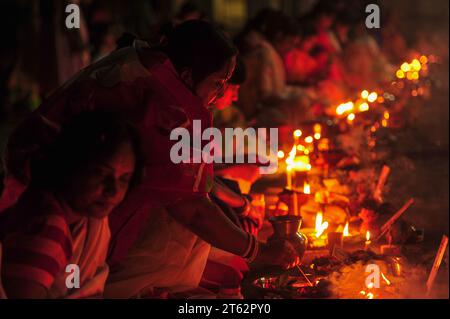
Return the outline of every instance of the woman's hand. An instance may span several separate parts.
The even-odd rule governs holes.
[[[276,243],[266,244],[260,243],[260,249],[258,254],[255,260],[252,264],[258,267],[263,266],[279,266],[285,269],[292,268],[300,264],[300,259],[294,247],[290,242],[286,241],[274,242]]]

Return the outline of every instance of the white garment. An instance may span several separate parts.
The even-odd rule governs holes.
[[[102,297],[104,286],[109,272],[109,268],[105,261],[110,238],[110,231],[107,217],[101,219],[89,218],[83,218],[74,228],[72,232],[72,238],[73,254],[68,264],[74,264],[79,266],[80,272],[80,288],[74,288],[68,289],[66,285],[66,279],[69,274],[64,269],[57,275],[53,284],[49,290],[49,298],[69,298],[67,299]]]
[[[150,218],[140,237],[131,249],[127,256],[120,265],[120,269],[110,274],[105,289],[105,298],[127,298],[143,296],[154,287],[165,288],[170,292],[176,293],[196,288],[200,282],[210,250],[210,245],[173,219],[164,208],[157,209],[154,214],[155,218]]]

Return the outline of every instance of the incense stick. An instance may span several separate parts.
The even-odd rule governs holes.
[[[443,235],[439,248],[437,253],[429,276],[426,284],[427,290],[427,295],[429,295],[434,282],[438,272],[442,259],[443,259],[448,242],[448,237],[445,235]]]
[[[373,197],[377,200],[381,200],[381,193],[384,186],[386,182],[388,176],[390,172],[390,170],[389,166],[385,165],[382,168],[378,182],[376,187],[374,191]]]
[[[308,283],[308,284],[311,288],[313,285],[313,284],[306,275],[303,271],[299,265],[296,266],[299,271],[304,278],[305,278]]]
[[[406,211],[414,202],[414,199],[411,198],[382,226],[380,235],[374,240],[377,241],[384,235],[390,228]]]

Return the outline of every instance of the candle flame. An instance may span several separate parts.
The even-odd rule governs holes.
[[[353,113],[351,113],[347,116],[347,120],[351,122],[355,119],[355,114]]]
[[[346,237],[350,236],[349,231],[349,224],[347,221],[343,230],[343,236]]]
[[[321,138],[321,133],[315,133],[314,136],[315,139],[318,140]]]
[[[383,273],[381,271],[381,275],[383,279],[389,287],[390,283],[391,285],[391,283]]]
[[[312,136],[308,136],[305,138],[305,142],[308,143],[312,143],[313,141],[313,137]]]
[[[283,151],[281,150],[279,150],[277,154],[278,158],[282,159],[282,157],[283,159],[285,155]]]
[[[354,106],[353,102],[350,101],[350,102],[343,103],[339,105],[336,109],[336,113],[337,115],[341,115],[347,112],[349,112],[353,110]]]
[[[372,103],[373,102],[375,102],[378,96],[379,95],[375,92],[372,92],[368,95],[367,100]]]
[[[360,112],[364,112],[369,110],[369,106],[368,103],[364,102],[359,105],[359,110]]]
[[[293,134],[295,138],[296,137],[301,137],[302,133],[303,132],[299,129],[298,129],[296,130],[295,130]]]
[[[370,241],[370,236],[371,238],[370,232],[368,229],[366,232],[366,241]]]
[[[317,238],[319,238],[328,227],[328,223],[327,221],[323,222],[323,214],[322,212],[318,212],[316,215],[315,225],[316,237]]]
[[[370,93],[366,90],[364,90],[361,92],[361,96],[363,99],[367,99],[367,98],[369,94]]]
[[[306,182],[305,181],[303,188],[303,193],[306,194],[311,194],[310,185]]]
[[[322,129],[320,124],[316,123],[313,127],[314,133],[321,133],[321,129]]]

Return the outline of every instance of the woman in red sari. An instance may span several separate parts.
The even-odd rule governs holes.
[[[113,274],[115,269],[122,272],[115,282],[123,282],[122,278],[136,278],[117,289],[111,289],[111,297],[130,297],[141,293],[144,288],[173,286],[189,277],[195,279],[185,283],[187,287],[199,281],[209,249],[209,244],[244,257],[251,257],[252,261],[268,264],[290,265],[296,261],[295,253],[288,243],[281,247],[267,247],[234,225],[208,197],[213,181],[212,163],[173,163],[170,158],[170,150],[176,141],[169,140],[170,133],[174,128],[183,127],[189,131],[191,136],[202,133],[193,131],[193,120],[200,120],[203,129],[212,126],[211,112],[206,108],[221,95],[234,69],[237,51],[223,33],[210,23],[202,21],[188,21],[174,28],[159,48],[150,48],[145,42],[135,41],[132,46],[120,49],[85,69],[50,96],[32,116],[19,127],[10,139],[7,152],[7,182],[26,188],[27,182],[26,165],[35,149],[52,138],[45,135],[45,127],[57,122],[60,126],[80,111],[99,109],[114,110],[135,124],[140,134],[145,161],[145,175],[142,182],[128,193],[124,201],[110,216],[111,242],[109,261]],[[166,245],[145,248],[146,256],[140,256],[143,263],[150,268],[125,271],[124,261],[133,266],[137,262],[128,259],[140,255],[136,251],[130,254],[130,249],[144,242],[161,244],[167,241]],[[160,238],[161,234],[178,234],[173,228],[162,229],[176,224],[178,233],[183,234],[188,238]],[[143,279],[134,276],[133,271],[151,273],[151,279],[142,287]],[[197,269],[195,276],[182,270],[190,267]],[[170,263],[173,267],[173,273],[163,273]],[[171,278],[172,282],[165,282],[163,278]],[[121,287],[129,287],[129,291],[123,291]],[[203,261],[191,263],[192,259]],[[166,252],[175,253],[168,256]]]

